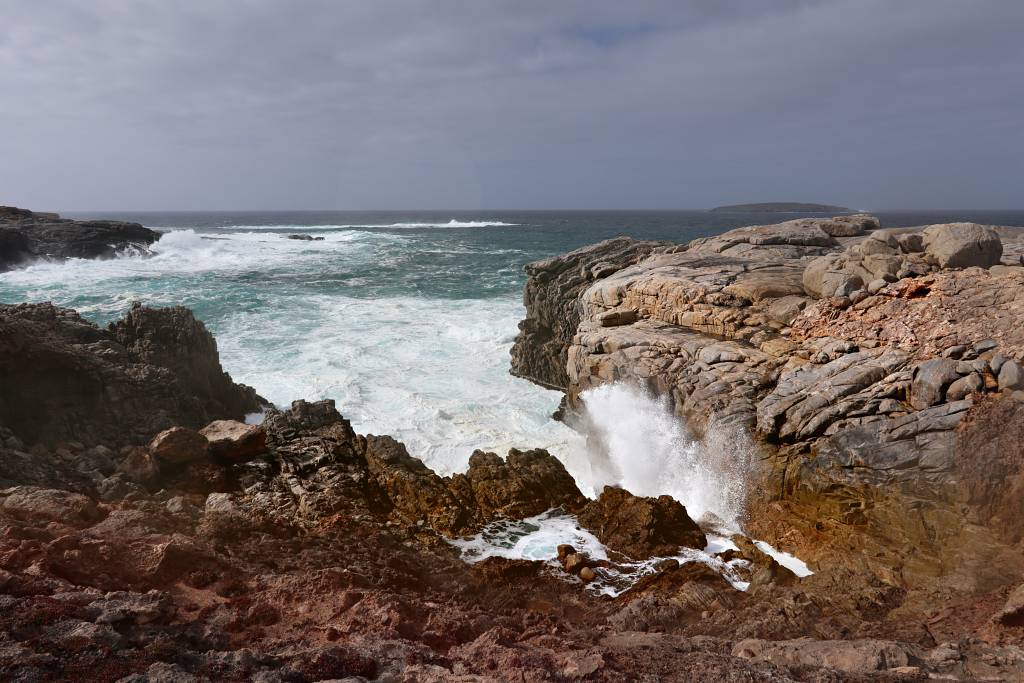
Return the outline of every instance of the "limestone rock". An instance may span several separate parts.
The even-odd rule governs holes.
[[[999,264],[1003,249],[999,236],[993,228],[973,223],[953,223],[930,226],[923,231],[923,243],[926,254],[936,259],[941,268],[964,268],[974,266],[986,268]]]
[[[635,496],[624,489],[606,486],[597,500],[589,502],[578,514],[579,523],[596,535],[605,545],[634,559],[644,559],[654,556],[675,554],[680,546],[702,549],[706,546],[707,540],[702,530],[687,514],[684,506],[667,495],[654,498]]]

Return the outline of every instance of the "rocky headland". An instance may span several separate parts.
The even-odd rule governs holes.
[[[513,372],[566,394],[561,417],[571,423],[586,409],[584,392],[605,382],[629,382],[664,397],[698,438],[740,438],[751,453],[745,530],[808,562],[815,574],[801,579],[744,536],[705,562],[658,558],[705,549],[715,521],[693,520],[679,500],[641,497],[611,486],[589,501],[557,459],[541,449],[472,454],[466,473],[440,477],[389,436],[357,435],[330,400],[275,408],[222,371],[214,338],[188,310],[136,307],[104,329],[52,304],[0,305],[0,677],[5,680],[226,681],[729,681],[1018,680],[1024,676],[1024,558],[1021,554],[1024,421],[1024,272],[1019,231],[964,224],[884,231],[871,216],[857,215],[745,228],[682,245],[619,238],[529,265],[525,319],[513,352]],[[555,509],[571,514],[609,550],[604,560],[568,543],[548,562],[491,558],[468,564],[454,539]],[[591,590],[617,567],[646,560],[652,568],[614,599]],[[245,424],[253,412],[263,412],[262,424]]]
[[[160,237],[160,233],[136,223],[105,220],[77,220],[65,219],[54,213],[35,212],[17,207],[0,206],[0,272],[38,261],[58,261],[70,258],[106,258],[128,250],[144,250]]]

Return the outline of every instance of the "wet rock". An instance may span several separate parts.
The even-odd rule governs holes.
[[[60,260],[70,258],[107,258],[129,249],[144,250],[160,237],[160,233],[146,228],[137,223],[103,220],[76,220],[62,219],[56,214],[31,211],[14,207],[0,207],[0,271],[23,264],[34,259]]]
[[[259,425],[251,425],[232,420],[217,420],[198,431],[209,443],[209,450],[211,455],[216,458],[230,463],[237,463],[246,462],[266,452],[266,443],[267,437],[265,429]]]
[[[537,515],[557,506],[570,510],[578,509],[585,501],[571,476],[554,456],[543,450],[522,451],[512,448],[504,460],[494,453],[476,451],[470,457],[469,466],[465,474],[455,474],[448,483],[450,490],[470,509],[478,520],[485,522],[499,517],[522,518]]]
[[[624,489],[606,486],[597,500],[589,502],[577,515],[581,525],[596,535],[605,545],[634,559],[644,559],[654,556],[675,554],[680,547],[705,548],[707,540],[702,530],[687,514],[684,506],[668,496],[653,498],[635,496]]]
[[[207,456],[209,445],[207,438],[200,433],[184,427],[173,427],[157,434],[151,441],[148,447],[151,454],[161,462],[171,464],[180,464],[203,459]]]
[[[322,236],[317,236],[315,237],[308,234],[289,234],[286,238],[291,240],[310,241],[323,241],[325,238]]]
[[[974,266],[986,268],[999,264],[1002,255],[1003,247],[998,234],[991,227],[972,223],[953,223],[931,226],[925,229],[923,235],[923,243],[926,254],[936,259],[939,266],[943,268],[964,268]]]

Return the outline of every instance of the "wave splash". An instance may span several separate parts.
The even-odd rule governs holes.
[[[704,442],[694,440],[680,419],[671,411],[667,402],[638,387],[622,383],[610,383],[587,390],[580,395],[586,408],[581,427],[587,436],[592,465],[587,484],[597,492],[606,485],[620,486],[637,495],[648,496],[670,495],[685,505],[691,517],[697,520],[708,518],[732,531],[740,531],[746,494],[746,477],[752,446],[742,432],[714,424],[710,425]]]

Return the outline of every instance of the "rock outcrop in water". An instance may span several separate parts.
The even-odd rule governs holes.
[[[60,218],[57,214],[35,212],[14,207],[0,207],[0,272],[38,260],[61,260],[69,258],[98,258],[111,257],[127,249],[144,249],[160,238],[160,233],[144,227],[138,223],[104,220],[73,220]]]

